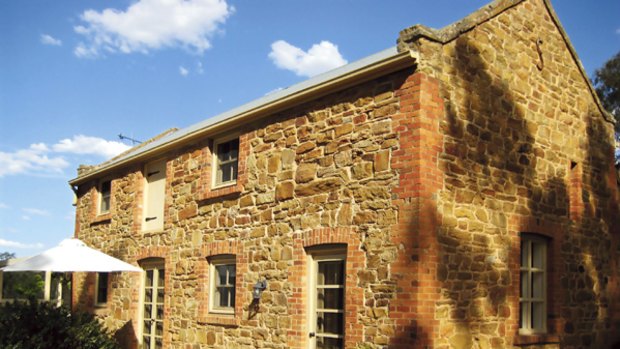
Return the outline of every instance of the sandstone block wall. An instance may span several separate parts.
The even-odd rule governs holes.
[[[438,265],[435,282],[440,286],[433,319],[438,322],[432,346],[436,348],[494,348],[537,344],[554,348],[603,348],[618,340],[618,251],[618,187],[611,181],[613,126],[603,116],[578,65],[545,1],[506,1],[507,9],[446,42],[421,38],[408,46],[420,53],[420,70],[438,80],[445,112],[438,124],[445,139],[437,165],[443,173],[443,186],[437,193],[435,242],[438,247],[438,256],[426,256],[427,261]],[[518,336],[520,233],[534,233],[548,237],[548,334],[540,336]]]
[[[96,216],[96,182],[80,185],[75,234],[90,245],[132,263],[151,257],[164,258],[166,271],[164,341],[166,348],[307,348],[307,254],[312,247],[337,244],[346,250],[345,342],[347,348],[507,348],[527,346],[574,348],[606,347],[617,339],[620,326],[618,193],[613,170],[612,126],[605,121],[544,0],[511,1],[503,11],[445,42],[422,37],[398,46],[418,52],[418,65],[251,122],[233,132],[240,134],[240,171],[237,185],[221,189],[210,189],[212,142],[220,133],[166,154],[167,174],[164,230],[142,232],[143,162],[112,174],[112,210],[108,216]],[[540,336],[518,335],[520,233],[534,233],[548,237],[548,334]],[[134,348],[140,332],[140,276],[123,273],[111,277],[109,303],[101,309],[93,306],[94,277],[78,274],[74,281],[75,306],[93,310],[122,338],[124,347]],[[224,253],[237,256],[237,297],[234,317],[208,314],[208,257]],[[251,306],[252,285],[261,278],[269,282],[257,309]]]

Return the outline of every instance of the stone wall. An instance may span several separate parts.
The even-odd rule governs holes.
[[[602,348],[618,339],[618,269],[618,187],[611,181],[613,126],[604,118],[582,72],[546,3],[538,1],[504,1],[505,10],[471,27],[466,21],[456,31],[464,32],[443,42],[429,37],[406,43],[420,54],[420,71],[438,80],[445,113],[438,125],[445,138],[438,165],[443,171],[444,186],[437,193],[435,212],[438,222],[435,228],[439,256],[425,256],[429,263],[437,262],[436,282],[440,285],[433,319],[439,323],[431,345],[435,348],[497,348],[518,345],[553,343],[547,347]],[[544,336],[518,336],[520,233],[535,233],[548,237],[548,334]]]
[[[318,245],[342,245],[346,254],[346,348],[508,348],[527,345],[570,348],[604,347],[617,339],[614,329],[620,327],[619,289],[618,195],[612,159],[612,127],[604,118],[552,14],[543,0],[501,1],[504,7],[472,26],[449,28],[454,35],[403,36],[398,46],[419,53],[418,66],[388,75],[246,124],[243,128],[229,131],[240,136],[240,170],[237,186],[210,189],[212,145],[219,133],[162,156],[168,162],[164,231],[142,232],[143,163],[113,174],[111,214],[96,216],[96,182],[81,184],[76,219],[76,235],[92,246],[134,264],[150,257],[165,258],[166,282],[164,344],[172,348],[307,348],[307,252]],[[548,334],[540,336],[518,336],[520,233],[534,233],[548,237]],[[74,281],[76,306],[96,311],[110,328],[118,330],[126,348],[135,347],[139,329],[140,276],[127,273],[112,276],[108,306],[96,310],[92,303],[94,277],[77,274]],[[208,257],[224,253],[235,255],[237,264],[236,305],[234,317],[208,314]],[[269,282],[257,309],[252,306],[252,285],[263,278]]]
[[[345,244],[347,253],[346,341],[349,348],[365,342],[368,347],[381,347],[389,342],[394,333],[395,323],[390,317],[390,302],[396,293],[390,267],[399,252],[392,229],[398,219],[398,206],[394,205],[393,192],[398,183],[399,164],[394,162],[395,154],[408,154],[401,146],[393,117],[399,114],[402,99],[398,92],[412,71],[402,71],[361,85],[249,124],[239,131],[241,141],[240,174],[237,186],[223,190],[210,190],[211,138],[167,155],[167,189],[165,226],[162,232],[142,232],[140,227],[143,178],[139,168],[117,174],[113,181],[113,208],[110,215],[98,217],[94,213],[95,183],[81,186],[77,217],[78,236],[97,248],[133,263],[152,255],[151,249],[167,248],[156,255],[166,259],[166,344],[178,348],[194,343],[199,347],[236,348],[305,348],[308,334],[305,329],[307,296],[306,249],[325,244]],[[223,251],[237,255],[237,309],[234,318],[210,316],[207,309],[208,257]],[[112,328],[124,327],[125,333],[138,333],[137,309],[139,277],[125,273],[114,278],[108,309],[98,310]],[[257,313],[250,307],[252,285],[264,277],[270,285],[263,295]],[[89,283],[76,277],[77,297],[82,307],[92,307],[88,300]]]

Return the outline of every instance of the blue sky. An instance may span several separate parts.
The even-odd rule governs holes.
[[[0,252],[7,251],[23,256],[35,254],[73,235],[74,225],[73,194],[66,181],[75,177],[78,164],[97,164],[131,144],[118,139],[119,132],[142,141],[172,127],[185,127],[344,63],[354,61],[394,45],[400,30],[417,23],[439,28],[458,20],[487,3],[479,0],[374,0],[229,0],[155,1],[30,0],[12,1],[0,1]],[[620,49],[620,2],[616,0],[582,1],[555,1],[553,5],[589,75]]]

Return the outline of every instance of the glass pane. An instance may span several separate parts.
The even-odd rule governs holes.
[[[316,348],[319,349],[339,349],[343,348],[343,340],[341,339],[333,338],[317,337],[317,343]]]
[[[529,293],[528,292],[530,283],[528,278],[529,272],[527,271],[521,271],[521,277],[520,282],[521,286],[520,297],[524,298],[529,297]]]
[[[544,268],[544,253],[545,245],[542,243],[535,242],[537,243],[532,242],[532,267],[535,268],[540,268],[540,269]]]
[[[157,303],[162,304],[163,304],[164,300],[164,289],[162,288],[158,288],[157,293]]]
[[[317,312],[317,333],[343,334],[343,314],[339,313],[329,313]]]
[[[236,271],[236,267],[233,263],[233,265],[229,265],[228,271],[229,277],[228,281],[228,285],[233,286],[235,285]]]
[[[528,267],[528,262],[529,254],[528,245],[529,245],[528,241],[522,241],[521,244],[521,267]]]
[[[163,348],[162,341],[162,339],[160,338],[155,338],[155,348],[160,349],[158,348]]]
[[[100,211],[102,212],[106,212],[110,210],[110,197],[108,196],[104,196],[101,200],[101,206]]]
[[[216,299],[219,301],[215,304],[220,307],[227,307],[229,303],[228,304],[230,297],[229,291],[227,288],[223,287],[218,287],[217,289],[217,293],[218,297]]]
[[[157,321],[156,324],[156,330],[155,334],[158,336],[162,336],[163,334],[163,322],[161,321]]]
[[[165,270],[163,269],[159,269],[158,272],[158,286],[160,287],[164,287],[165,285]]]
[[[164,316],[163,309],[163,305],[158,305],[157,308],[157,313],[156,318],[161,320],[162,318],[163,320],[163,314]]]
[[[216,285],[218,286],[222,285],[226,285],[227,275],[227,266],[225,265],[218,265],[216,266],[215,267],[217,276],[216,279]]]
[[[220,143],[218,146],[218,159],[221,161],[225,161],[229,160],[230,146],[230,142],[226,142],[224,143]]]
[[[143,338],[143,343],[142,348],[147,349],[151,348],[150,347],[150,337],[148,335],[144,335]]]
[[[153,283],[153,270],[147,270],[146,273],[146,279],[145,283],[146,287],[152,287]]]
[[[539,298],[539,299],[544,297],[544,274],[541,272],[533,272],[532,275],[532,279],[531,294],[533,298]]]
[[[318,288],[317,291],[317,309],[343,309],[343,296],[344,290],[342,288],[334,289],[322,289]]]
[[[145,289],[145,302],[147,303],[151,303],[152,301],[152,289]]]
[[[532,325],[532,329],[541,330],[543,330],[543,322],[545,314],[544,311],[544,303],[540,302],[535,302],[533,303],[532,304],[532,315],[531,319]]]
[[[151,320],[147,320],[149,319],[145,320],[144,321],[144,331],[146,335],[150,334],[150,330]]]
[[[101,191],[102,195],[105,194],[109,195],[111,190],[111,181],[106,181],[101,184]]]
[[[318,262],[318,276],[317,281],[318,285],[343,285],[344,283],[343,275],[344,265],[343,261],[329,261],[325,262]]]
[[[528,323],[527,325],[526,321],[529,317],[529,302],[522,302],[520,303],[520,307],[519,320],[520,328],[528,328]]]
[[[147,320],[148,319],[152,318],[152,305],[150,304],[145,304],[144,309],[144,316]]]
[[[237,162],[230,162],[232,163],[222,164],[221,167],[221,176],[222,174],[221,182],[226,182],[234,180],[237,178]]]

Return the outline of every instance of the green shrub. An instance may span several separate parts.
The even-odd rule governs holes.
[[[33,299],[27,302],[17,301],[0,306],[0,348],[11,349],[117,349],[120,347],[92,314],[80,312],[71,313],[64,307],[58,307],[46,302],[40,302]]]

